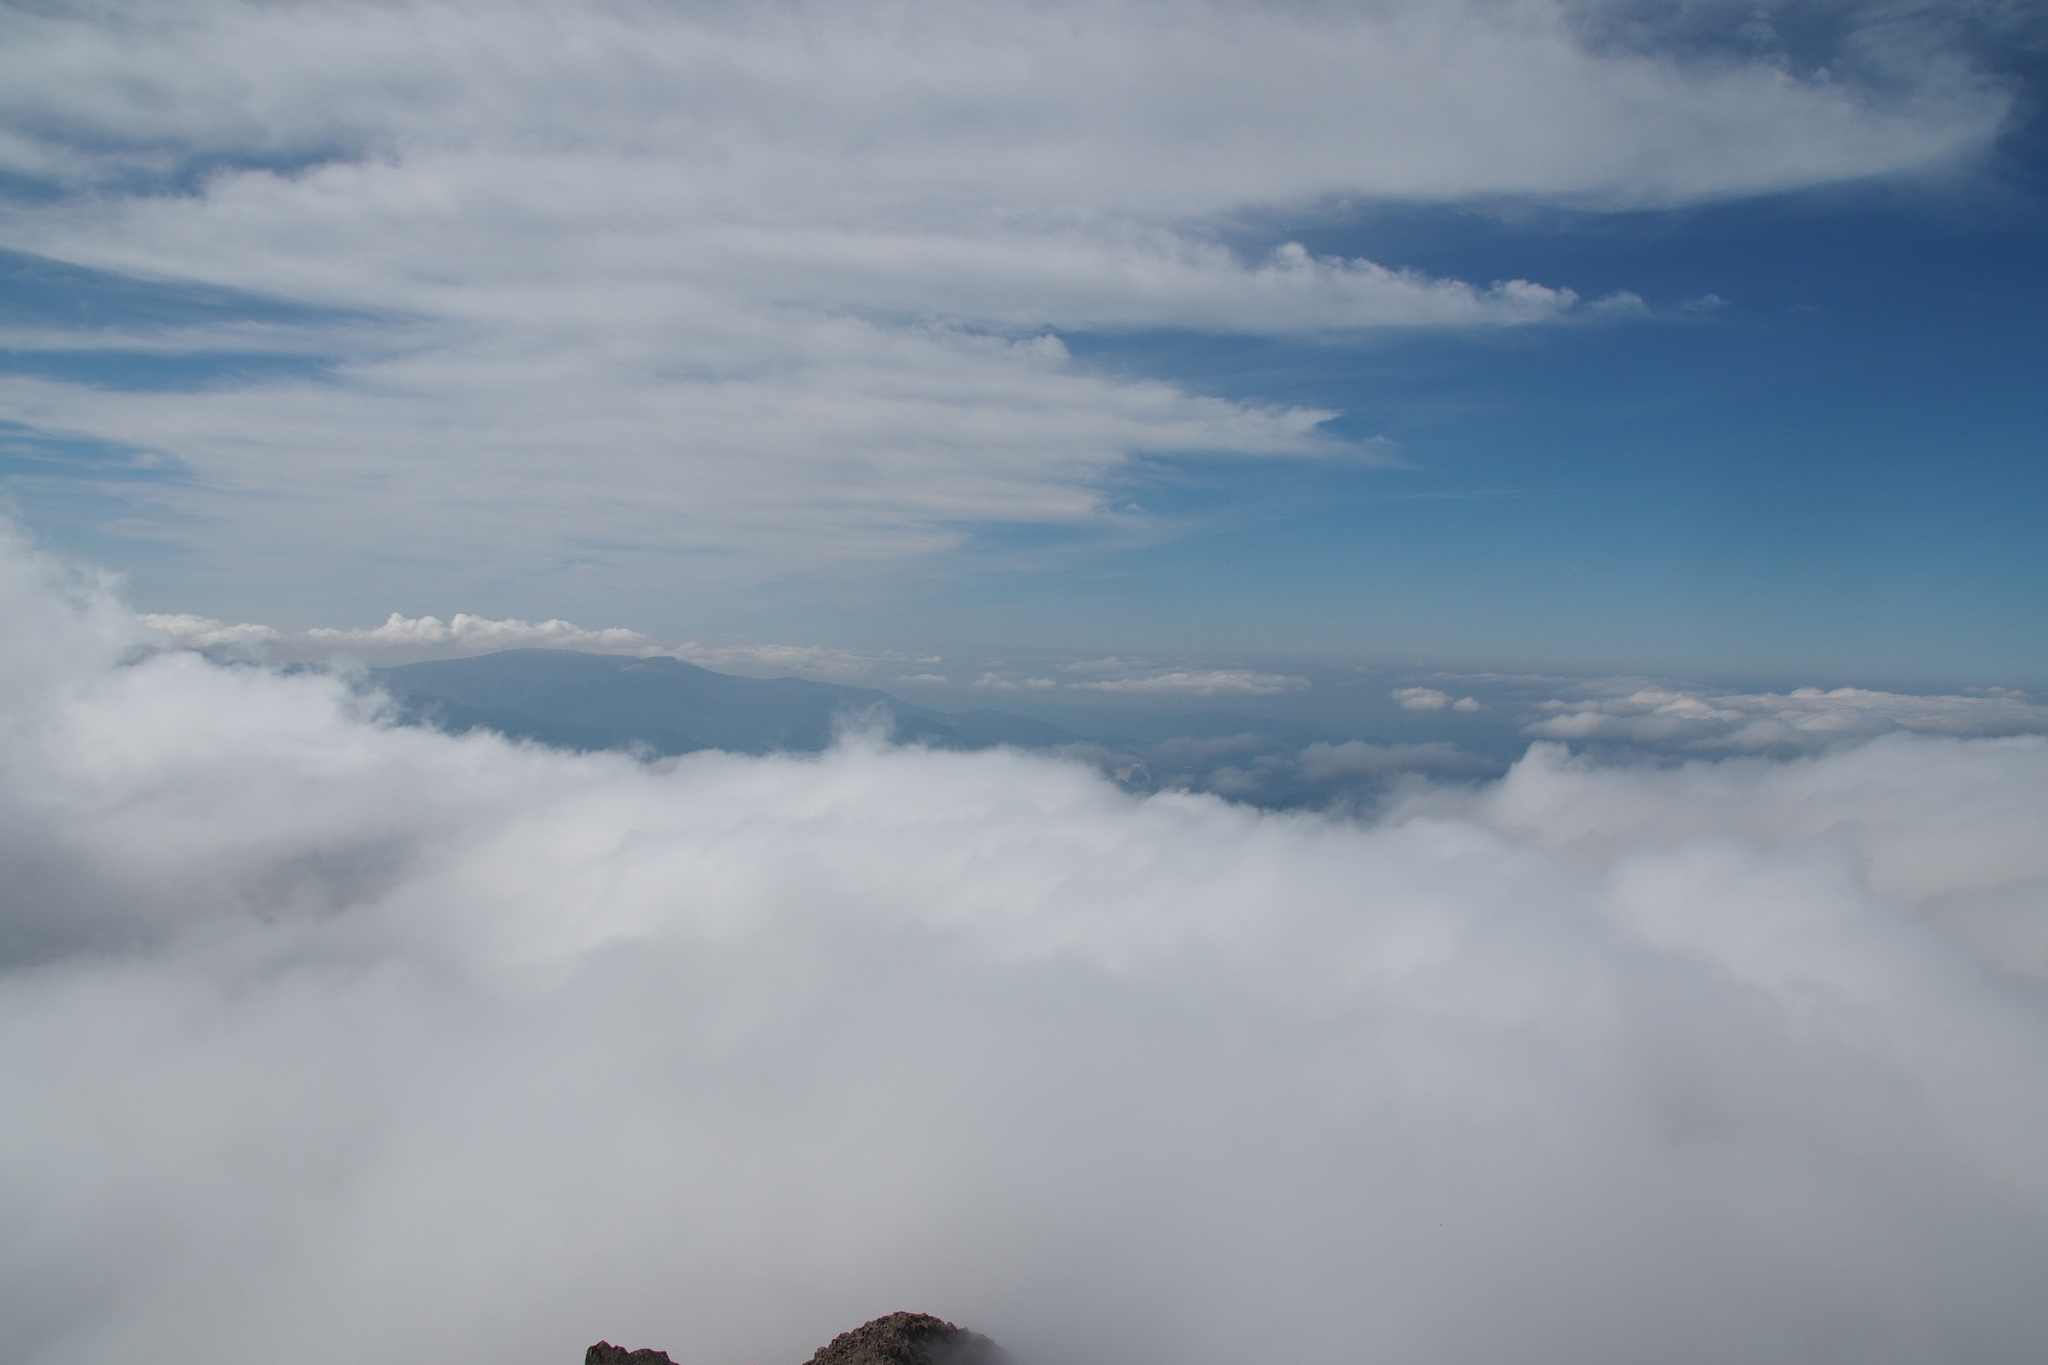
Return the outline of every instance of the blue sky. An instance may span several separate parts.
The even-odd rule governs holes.
[[[1202,374],[1205,387],[1344,409],[1334,428],[1395,441],[1401,470],[1236,469],[1187,493],[1237,510],[1234,522],[1130,559],[1125,568],[1179,631],[1197,628],[1173,603],[1189,583],[1264,649],[1310,653],[1318,633],[1343,653],[1579,669],[1655,669],[1924,685],[2039,681],[2048,637],[2048,550],[2040,533],[2048,391],[2038,374],[2048,343],[2048,255],[2033,207],[2008,201],[1960,206],[1868,191],[1797,196],[1672,212],[1506,224],[1473,214],[1413,213],[1306,235],[1318,249],[1377,255],[1452,276],[1515,274],[1643,295],[1657,316],[1540,335],[1401,337],[1336,347],[1164,336],[1093,341],[1086,353],[1157,373]]]
[[[651,636],[989,657],[1000,654],[1676,675],[1770,686],[2048,684],[2043,537],[2044,175],[2038,100],[2043,28],[2020,6],[1584,4],[1105,8],[1082,18],[1008,7],[783,12],[393,6],[352,27],[315,8],[200,5],[163,20],[140,8],[10,10],[0,454],[13,506],[45,543],[126,573],[138,608],[302,629],[460,612],[633,628]]]

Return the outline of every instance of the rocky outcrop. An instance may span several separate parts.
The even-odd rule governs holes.
[[[1005,1365],[1006,1356],[990,1338],[956,1326],[928,1314],[898,1312],[871,1321],[834,1339],[815,1353],[809,1365]]]
[[[841,1335],[814,1353],[808,1365],[1009,1365],[1008,1357],[991,1339],[928,1314],[897,1312],[876,1319]],[[587,1350],[585,1365],[675,1365],[666,1352],[650,1349],[630,1350],[601,1341]]]
[[[602,1341],[588,1348],[584,1365],[675,1365],[666,1352],[649,1349],[630,1350]]]

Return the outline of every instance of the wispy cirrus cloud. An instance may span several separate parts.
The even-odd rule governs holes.
[[[1347,450],[1319,408],[1235,400],[1075,362],[1059,332],[1153,328],[1287,335],[1379,328],[1517,328],[1627,313],[1630,296],[1583,301],[1568,280],[1462,280],[1240,236],[1243,223],[1334,200],[1460,203],[1505,197],[1600,208],[1676,204],[1958,164],[1997,130],[2010,97],[1934,43],[1867,82],[1849,57],[1808,75],[1778,58],[1595,40],[1583,5],[934,5],[393,4],[358,8],[205,0],[188,5],[19,6],[0,14],[0,169],[38,191],[12,205],[0,244],[108,271],[112,293],[144,279],[303,311],[291,324],[239,321],[210,294],[208,322],[34,327],[20,339],[53,350],[229,348],[206,381],[134,386],[15,376],[0,381],[0,405],[34,431],[152,451],[184,476],[119,491],[166,536],[218,527],[195,552],[268,580],[360,581],[373,600],[482,573],[504,582],[576,571],[655,601],[679,586],[790,574],[867,573],[961,548],[986,524],[1053,526],[1112,536],[1137,519],[1110,490],[1150,457],[1315,457]],[[239,361],[289,353],[309,366],[269,373]]]

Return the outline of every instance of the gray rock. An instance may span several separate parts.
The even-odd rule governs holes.
[[[871,1321],[834,1339],[815,1353],[809,1365],[1005,1365],[1007,1357],[990,1338],[956,1326],[931,1315],[897,1312]]]
[[[666,1352],[650,1349],[630,1350],[602,1341],[588,1348],[584,1365],[675,1365]]]

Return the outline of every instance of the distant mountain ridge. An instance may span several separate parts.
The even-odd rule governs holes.
[[[602,655],[559,649],[520,649],[371,670],[369,678],[393,700],[397,720],[459,734],[480,729],[571,751],[620,751],[654,759],[713,749],[750,755],[824,752],[849,727],[880,729],[892,741],[949,750],[977,750],[999,745],[1059,751],[1093,766],[1128,792],[1204,791],[1272,808],[1368,797],[1411,768],[1475,772],[1474,760],[1439,745],[1416,745],[1409,754],[1360,746],[1338,751],[1320,728],[1233,712],[1130,711],[1023,700],[1035,715],[987,709],[955,714],[909,703],[881,690],[793,678],[760,679],[720,673],[668,657]]]
[[[953,715],[917,706],[878,690],[785,677],[765,680],[720,673],[665,656],[644,658],[548,649],[518,649],[467,658],[425,662],[373,670],[371,676],[397,703],[402,720],[458,733],[480,728],[572,750],[633,749],[662,757],[711,748],[751,754],[823,751],[847,724],[880,723],[895,741],[970,750],[1000,744],[1043,748],[1084,741],[1084,736],[1043,721],[991,709]]]

